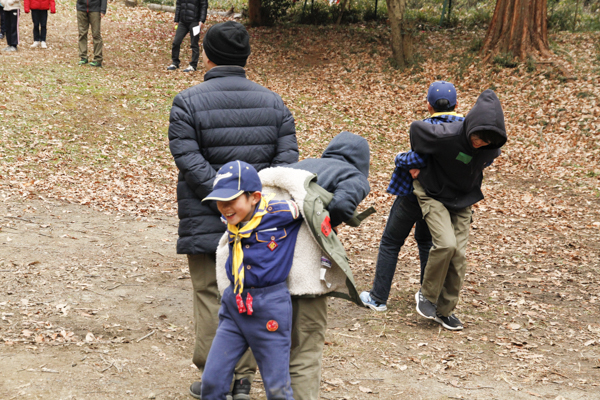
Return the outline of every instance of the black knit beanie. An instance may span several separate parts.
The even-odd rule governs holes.
[[[234,21],[229,21],[217,24],[211,27],[207,32],[203,41],[203,47],[208,59],[218,65],[238,65],[244,67],[248,57],[251,53],[249,41],[249,34],[243,25]]]

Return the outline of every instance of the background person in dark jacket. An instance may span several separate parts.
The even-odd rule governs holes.
[[[220,167],[230,161],[239,160],[249,163],[259,171],[267,167],[291,164],[298,161],[298,150],[293,117],[279,95],[247,79],[243,68],[250,53],[249,35],[243,25],[230,21],[212,26],[206,34],[204,41],[203,61],[206,71],[204,82],[180,93],[174,99],[170,115],[169,146],[179,171],[177,190],[179,226],[178,254],[187,254],[194,293],[195,343],[193,362],[202,372],[218,323],[219,304],[216,277],[216,251],[218,243],[227,227],[222,223],[216,204],[205,204],[201,202],[212,190],[214,178]],[[236,366],[234,389],[234,399],[246,400],[257,364],[248,352]],[[190,388],[190,395],[200,398],[201,382],[194,382]]]
[[[350,220],[359,204],[370,193],[370,186],[368,180],[370,157],[370,150],[367,140],[349,132],[341,132],[332,140],[323,153],[321,158],[308,158],[288,167],[307,171],[317,174],[317,184],[334,195],[327,208],[331,219],[331,226],[335,227],[346,221]],[[327,294],[313,297],[292,296],[293,319],[292,334],[292,345],[290,359],[290,373],[295,400],[309,400],[318,399],[321,379],[321,370],[322,354],[327,323]]]
[[[503,111],[499,100],[493,91],[487,90],[482,93],[464,121],[450,124],[432,125],[419,121],[411,123],[410,138],[412,150],[422,155],[428,156],[426,166],[410,174],[416,179],[413,183],[414,192],[431,233],[433,244],[425,271],[421,288],[415,295],[417,312],[424,317],[436,321],[448,330],[462,330],[464,324],[452,313],[457,306],[466,271],[466,250],[472,213],[471,206],[484,198],[481,188],[484,168],[500,155],[500,149],[507,141]]]
[[[89,65],[95,67],[102,67],[103,57],[102,53],[103,47],[103,43],[101,35],[101,18],[106,14],[107,8],[107,0],[77,0],[76,4],[79,39],[79,56],[80,58],[79,65],[88,65],[88,33],[91,26],[93,41],[93,48],[94,56],[93,61]]]
[[[176,24],[176,31],[172,46],[172,64],[167,67],[167,70],[175,70],[179,68],[180,62],[179,56],[180,54],[180,47],[185,36],[189,33],[192,53],[192,58],[188,67],[183,70],[185,72],[194,72],[197,68],[199,57],[199,41],[201,28],[206,19],[208,4],[208,0],[177,0],[174,21]],[[194,34],[193,29],[197,27],[197,34]]]

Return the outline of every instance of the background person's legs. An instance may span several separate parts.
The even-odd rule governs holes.
[[[79,51],[79,56],[81,60],[88,60],[88,53],[87,45],[88,41],[89,19],[89,13],[82,11],[77,11],[78,33],[79,39],[78,43]]]
[[[102,64],[103,58],[103,43],[101,33],[101,12],[89,12],[89,19],[91,27],[93,40],[94,57],[94,61]]]

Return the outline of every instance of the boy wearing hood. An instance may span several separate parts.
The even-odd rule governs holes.
[[[412,170],[414,192],[432,236],[433,244],[425,271],[421,288],[415,295],[417,312],[424,317],[436,321],[449,330],[463,330],[463,324],[453,313],[458,301],[466,270],[466,248],[472,214],[471,206],[484,198],[481,188],[484,168],[500,155],[500,149],[507,141],[503,112],[499,99],[492,90],[486,90],[479,97],[475,105],[462,123],[433,125],[420,121],[412,122],[410,129],[411,150],[427,157],[427,164],[420,169]]]
[[[430,250],[432,246],[431,235],[422,215],[418,202],[413,193],[413,179],[410,169],[420,168],[426,165],[426,158],[413,151],[399,153],[395,158],[396,167],[386,191],[397,196],[390,211],[380,243],[372,289],[361,293],[360,298],[364,306],[368,307],[377,312],[382,312],[388,310],[386,306],[397,265],[399,251],[415,225],[414,236],[418,246],[422,281]],[[454,112],[458,105],[456,89],[452,83],[444,81],[435,81],[430,85],[427,95],[427,106],[430,116],[422,121],[432,124],[439,124],[464,121],[463,115]]]
[[[321,158],[309,158],[285,167],[304,170],[317,174],[317,184],[332,194],[333,198],[327,207],[330,215],[331,228],[352,220],[359,203],[371,192],[368,179],[370,160],[370,150],[367,140],[344,130],[332,140],[323,153]],[[292,296],[293,317],[291,354],[290,359],[290,373],[294,399],[299,400],[310,400],[318,398],[321,379],[322,354],[327,322],[327,295],[311,296]]]

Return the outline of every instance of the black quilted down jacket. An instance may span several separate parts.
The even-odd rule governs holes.
[[[259,171],[267,167],[287,165],[298,161],[298,150],[293,117],[279,95],[247,79],[243,68],[236,66],[217,66],[207,72],[202,83],[181,92],[174,99],[171,111],[168,136],[170,149],[179,170],[177,189],[178,213],[180,219],[177,252],[181,254],[215,253],[218,242],[227,227],[220,219],[220,215],[214,201],[201,202],[211,191],[216,173],[221,166],[230,161],[241,160],[251,164]]]
[[[177,0],[176,5],[175,13],[174,22],[178,23],[181,22],[187,24],[195,22],[200,22],[204,23],[206,19],[207,12],[208,6],[208,0]]]

